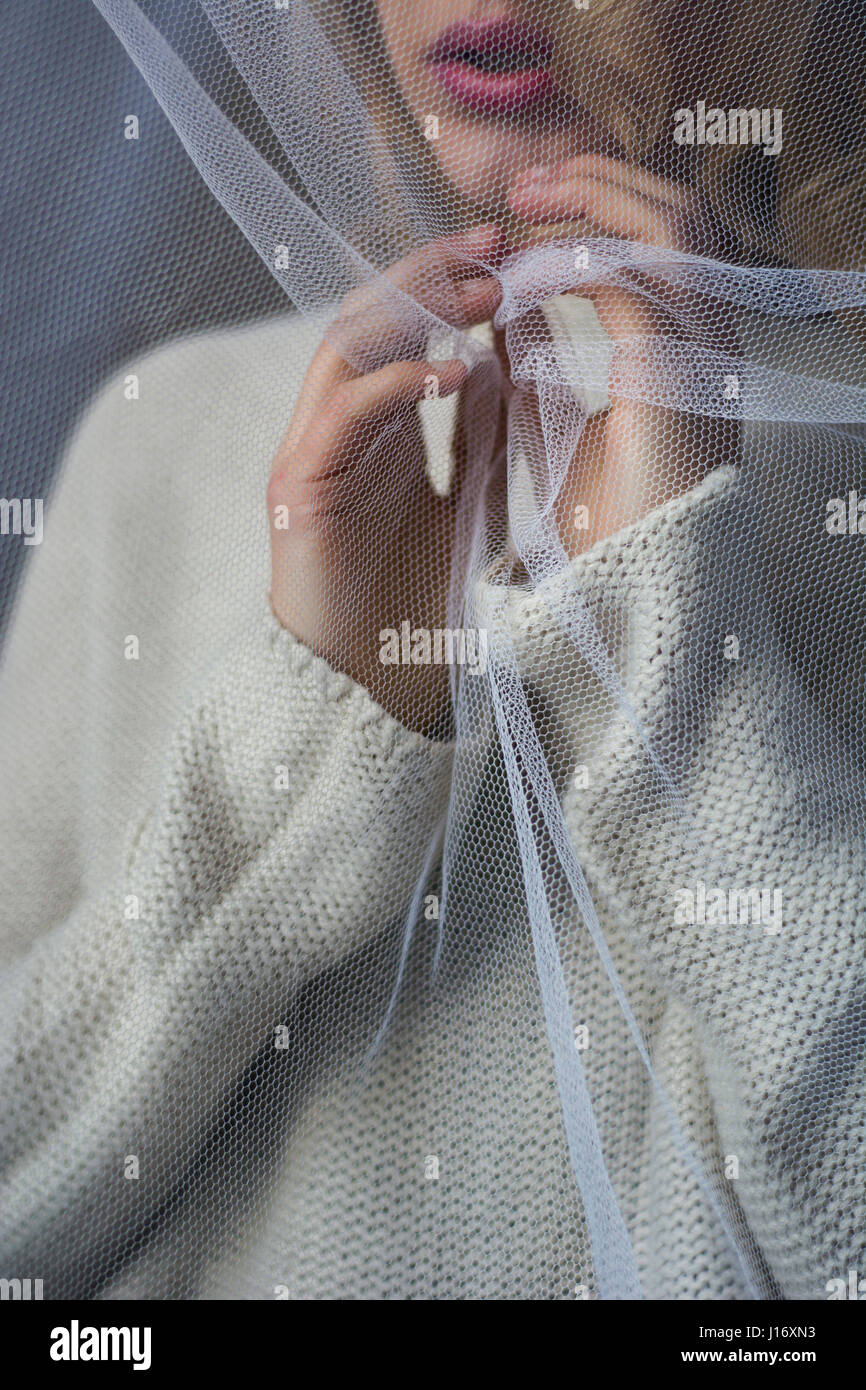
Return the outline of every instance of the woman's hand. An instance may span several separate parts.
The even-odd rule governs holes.
[[[501,297],[497,280],[478,272],[477,257],[488,261],[502,251],[502,233],[494,227],[482,227],[417,249],[390,269],[384,278],[411,299],[384,292],[380,281],[350,293],[311,363],[284,440],[275,458],[268,490],[272,564],[271,605],[281,624],[330,663],[366,687],[376,701],[408,727],[428,733],[447,704],[449,673],[444,665],[387,665],[380,660],[382,629],[401,630],[402,622],[431,631],[445,626],[453,535],[461,482],[459,470],[446,497],[438,496],[430,485],[416,402],[425,397],[432,376],[442,397],[461,388],[468,373],[462,361],[423,361],[427,335],[412,327],[412,300],[458,327],[467,328],[491,318]]]
[[[556,515],[563,544],[572,556],[695,486],[710,470],[736,457],[737,429],[735,422],[647,404],[622,396],[612,398],[611,408],[586,421],[571,467],[557,498]],[[510,205],[526,222],[551,223],[579,217],[602,235],[637,240],[656,247],[689,252],[696,245],[700,211],[694,193],[680,185],[601,155],[582,155],[547,170],[530,170],[509,192]],[[677,312],[678,292],[659,278],[643,275],[643,293],[609,284],[587,282],[574,291],[594,304],[598,318],[615,345],[642,338],[683,335]],[[722,329],[720,311],[707,304],[701,309],[701,347],[714,343],[729,355],[734,351],[730,333]],[[574,525],[578,506],[589,512]]]

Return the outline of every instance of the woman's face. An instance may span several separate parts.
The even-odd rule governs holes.
[[[444,174],[461,193],[492,214],[500,212],[509,186],[522,169],[601,147],[590,116],[569,94],[557,86],[550,67],[551,42],[542,25],[517,18],[507,0],[376,0],[381,29],[398,83],[411,110],[422,129],[431,134],[431,147]]]

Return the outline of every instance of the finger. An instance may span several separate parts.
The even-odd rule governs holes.
[[[656,275],[625,269],[630,287],[614,286],[607,282],[584,283],[570,292],[592,300],[601,323],[612,339],[620,339],[662,334],[690,341],[702,349],[710,347],[732,359],[738,357],[741,351],[735,321],[724,303],[709,293],[703,293]]]
[[[419,305],[450,321],[453,308],[459,310],[456,301],[465,283],[476,277],[490,278],[490,271],[502,258],[505,248],[505,237],[502,229],[492,224],[486,224],[447,237],[439,238],[413,250],[382,274],[363,284],[346,296],[340,318],[364,321],[364,327],[384,327],[384,323],[377,325],[375,320],[383,314],[387,317],[389,311],[400,317],[401,293]]]
[[[609,337],[616,343],[622,343],[630,340],[672,332],[675,325],[659,306],[648,301],[641,296],[623,288],[605,283],[601,284],[580,285],[580,296],[591,300],[599,320]]]
[[[552,166],[527,170],[515,180],[515,188],[534,184],[542,186],[546,183],[556,183],[587,176],[602,178],[627,190],[634,190],[648,197],[677,206],[685,206],[691,197],[691,191],[679,181],[666,179],[638,166],[600,154],[584,154],[570,158]]]
[[[509,202],[516,213],[529,222],[549,222],[571,217],[583,217],[605,234],[645,242],[661,248],[688,251],[690,242],[687,215],[683,209],[674,209],[596,177],[583,176],[549,185],[529,185],[509,192]]]
[[[378,316],[399,310],[402,305],[401,294],[441,317],[450,318],[449,308],[453,306],[458,313],[457,298],[478,276],[490,280],[489,271],[493,262],[499,259],[505,236],[496,226],[484,226],[446,238],[442,238],[415,249],[379,276],[363,284],[346,296],[340,319],[366,320],[365,327],[374,326]]]
[[[427,244],[415,250],[380,276],[348,294],[335,321],[326,332],[316,367],[323,368],[327,379],[345,379],[374,372],[389,361],[424,356],[432,324],[430,316],[463,329],[493,316],[502,294],[497,280],[489,274],[489,267],[501,260],[505,249],[504,233],[498,227],[486,226]]]
[[[401,330],[398,324],[383,327],[383,316],[366,317],[362,327],[356,324],[346,332],[339,323],[326,333],[311,362],[294,409],[290,427],[289,448],[303,438],[323,408],[323,403],[338,385],[373,375],[384,366],[382,359],[408,357],[405,328]],[[452,309],[454,327],[467,329],[492,319],[502,297],[501,285],[494,277],[482,279],[468,280],[459,285]],[[427,343],[426,333],[422,342],[408,345],[418,349],[419,362]],[[356,350],[352,345],[356,335],[364,345]]]
[[[502,287],[500,281],[492,276],[487,278],[470,280],[458,286],[451,314],[447,320],[455,326],[464,329],[469,328],[492,319],[502,299]]]
[[[379,291],[380,297],[375,303],[371,300],[359,309],[347,309],[327,331],[311,365],[324,386],[370,374],[390,361],[423,356],[433,324],[416,295],[396,292],[390,287]],[[492,276],[452,283],[447,297],[440,295],[435,318],[462,330],[491,319],[502,299],[501,283]]]
[[[355,422],[375,422],[391,413],[395,407],[414,403],[431,395],[441,397],[450,395],[464,383],[468,374],[467,366],[459,359],[438,362],[416,361],[391,363],[377,371],[344,385],[340,390],[334,413],[337,420],[337,430],[350,429]]]
[[[655,332],[673,332],[677,326],[676,306],[685,293],[659,275],[651,275],[627,265],[610,266],[600,259],[596,263],[598,274],[593,278],[591,261],[588,273],[583,269],[578,285],[558,291],[592,300],[609,322],[603,324],[612,336],[631,336],[643,330]],[[524,265],[518,265],[512,282],[515,295],[530,301],[550,297],[549,277],[544,265],[530,261]],[[608,323],[617,331],[611,333]]]
[[[506,249],[505,231],[496,224],[482,224],[453,234],[435,239],[409,253],[385,272],[386,278],[399,288],[410,289],[417,282],[423,286],[423,280],[435,270],[456,280],[475,274],[487,273],[501,261]]]
[[[378,371],[356,379],[339,383],[321,403],[315,418],[307,419],[307,428],[301,439],[293,428],[287,434],[274,460],[272,479],[281,478],[292,485],[309,484],[347,473],[365,439],[391,414],[432,394],[442,397],[450,395],[465,382],[468,371],[463,361],[456,359],[438,362],[415,361],[391,363]]]
[[[664,250],[689,251],[693,240],[693,226],[686,211],[693,204],[685,195],[676,209],[593,177],[582,177],[565,184],[531,187],[513,195],[513,202],[524,218],[542,223],[564,217],[581,217],[585,225],[597,228],[604,234],[638,241]],[[686,307],[694,307],[694,292],[687,290],[674,278],[635,266],[621,266],[617,274],[628,281],[641,296],[663,308],[675,317]],[[707,329],[718,320],[718,314],[711,316],[711,306],[707,303],[704,313]],[[590,286],[582,279],[576,292],[590,297]]]

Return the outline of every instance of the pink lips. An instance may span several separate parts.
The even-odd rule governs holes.
[[[551,42],[543,33],[526,23],[508,18],[457,22],[441,33],[426,55],[436,80],[455,101],[480,115],[512,115],[535,105],[556,90],[550,67]]]

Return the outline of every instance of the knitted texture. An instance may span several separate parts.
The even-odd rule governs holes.
[[[49,543],[28,572],[0,680],[6,798],[3,823],[2,1188],[3,1270],[44,1278],[47,1298],[596,1297],[598,1288],[583,1203],[575,1185],[525,911],[504,773],[490,728],[480,723],[468,754],[484,776],[444,827],[468,752],[404,729],[357,684],[295,640],[268,610],[262,493],[268,465],[319,332],[295,317],[162,348],[108,383],[79,431],[45,527]],[[862,964],[862,846],[825,807],[805,828],[796,816],[801,774],[779,727],[792,676],[778,646],[722,655],[731,612],[715,579],[726,529],[745,502],[736,467],[727,467],[572,559],[569,572],[531,588],[490,578],[475,593],[478,616],[500,610],[561,809],[618,979],[648,1050],[653,1081],[560,865],[547,853],[540,864],[576,1025],[601,1145],[647,1296],[672,1298],[813,1297],[860,1256],[866,1199],[839,1159],[862,1144],[866,1115],[859,1064],[813,1107],[817,1036],[828,1055],[855,1030]],[[781,888],[781,922],[676,911],[701,881],[709,889]],[[622,696],[596,674],[591,646],[567,638],[569,594],[607,640]],[[438,940],[442,833],[471,848]],[[284,397],[265,389],[275,358],[292,363]],[[130,369],[140,378],[142,400],[131,406],[120,386]],[[251,450],[244,460],[234,450],[240,407]],[[226,565],[190,584],[215,552]],[[139,660],[123,657],[130,634],[139,638]],[[819,714],[797,694],[804,725]],[[180,441],[190,466],[171,471]],[[779,704],[766,700],[770,668]]]

